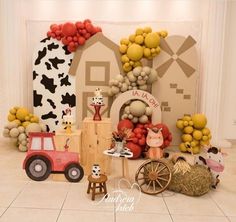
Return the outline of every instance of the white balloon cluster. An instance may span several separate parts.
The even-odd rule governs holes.
[[[147,123],[149,119],[149,118],[152,114],[152,109],[145,103],[139,100],[134,100],[130,102],[130,104],[125,106],[122,117],[120,118],[125,119],[129,119],[134,123],[139,123],[137,122],[143,123]]]
[[[149,84],[150,86],[153,82],[157,81],[157,74],[156,70],[147,66],[143,67],[139,66],[130,71],[124,76],[120,74],[115,77],[116,78],[109,81],[110,88],[108,92],[109,96],[119,95],[119,94],[127,91],[128,90],[140,89],[141,90],[147,91],[148,87]]]
[[[17,143],[18,149],[23,152],[27,151],[27,136],[29,132],[44,132],[46,131],[46,127],[44,124],[34,123],[30,123],[25,129],[23,126],[19,126],[16,122],[10,122],[6,125],[5,126],[3,132],[3,136],[6,137],[15,138]]]

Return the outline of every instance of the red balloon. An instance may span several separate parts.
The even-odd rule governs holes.
[[[83,37],[79,37],[78,42],[81,46],[82,45],[85,43],[85,38]]]
[[[77,32],[77,30],[75,24],[69,22],[65,23],[62,27],[62,33],[66,36],[74,36]]]
[[[162,128],[162,132],[164,139],[167,139],[170,133],[168,128],[165,124],[159,123],[160,124],[156,124],[155,127],[159,128],[158,129]]]
[[[77,29],[83,29],[84,28],[84,24],[81,22],[76,22],[76,25]]]
[[[77,49],[73,46],[68,45],[67,47],[68,51],[73,52]]]
[[[98,32],[102,32],[102,29],[100,27],[96,27],[95,29],[96,33]]]
[[[139,139],[138,143],[140,144],[138,145],[144,146],[146,144],[146,140],[145,137],[141,137],[143,138]]]
[[[165,140],[164,143],[165,147],[168,147],[170,145],[170,141],[169,140]]]
[[[75,37],[77,36],[73,37],[73,41],[78,41],[77,37]]]
[[[136,133],[136,137],[139,139],[143,138],[142,137],[142,134],[138,133],[137,135]]]
[[[147,134],[147,130],[145,129],[143,129],[142,132],[143,134]]]
[[[119,122],[117,127],[118,131],[121,131],[123,129],[133,129],[134,125],[133,124],[130,120],[126,119],[122,120]]]
[[[52,32],[51,35],[52,38],[55,38],[56,36],[56,34]]]
[[[91,33],[87,33],[84,35],[85,39],[89,39],[91,35],[89,34]]]
[[[70,42],[74,39],[70,36],[68,37],[67,38],[68,42]]]
[[[131,140],[129,141],[133,141],[132,142],[137,144],[138,142],[138,138],[134,137],[133,137],[129,139]]]
[[[82,29],[81,32],[84,36],[87,32],[86,29]]]
[[[144,128],[144,125],[140,123],[139,122],[136,126],[136,128],[140,128],[140,129]]]
[[[62,42],[64,45],[68,45],[69,44],[68,40],[64,37],[63,39],[62,37]]]
[[[48,37],[51,37],[51,31],[48,31],[47,34]]]
[[[61,33],[60,29],[59,31],[58,29],[56,32],[55,30],[56,35],[60,35]]]
[[[142,150],[140,146],[132,142],[128,142],[126,145],[126,147],[130,149],[132,151],[133,155],[133,157],[129,159],[136,159],[140,157],[141,153]]]
[[[135,128],[133,131],[133,132],[139,134],[137,133],[142,133],[142,129],[140,128]]]
[[[72,40],[69,44],[70,47],[74,47],[75,45],[75,44]]]
[[[59,28],[57,24],[52,24],[50,27],[51,31],[56,32]]]
[[[135,133],[133,132],[131,132],[130,137],[131,138],[135,137]]]
[[[85,18],[84,23],[91,23],[91,20],[90,19],[86,19]]]
[[[60,41],[62,39],[60,38],[62,37],[58,36],[55,38]]]
[[[85,27],[87,31],[87,32],[92,33],[93,29],[93,25],[91,23],[87,23],[85,26]]]

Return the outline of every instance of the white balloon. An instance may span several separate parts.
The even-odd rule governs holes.
[[[115,78],[117,81],[122,82],[124,81],[124,77],[121,75],[117,75]]]
[[[151,68],[147,66],[145,66],[144,65],[143,70],[148,76],[150,74],[151,70]]]
[[[140,123],[147,123],[148,121],[148,117],[145,115],[144,115],[140,117],[139,120]]]
[[[140,67],[135,67],[133,70],[134,77],[135,76],[139,76],[142,70],[142,67],[138,66]]]

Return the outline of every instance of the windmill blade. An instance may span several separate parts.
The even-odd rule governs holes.
[[[178,56],[185,52],[186,51],[190,48],[195,44],[196,44],[196,41],[190,36],[189,35],[180,47],[176,53]]]
[[[161,38],[160,43],[160,48],[171,56],[175,55],[174,54],[174,53],[164,38]]]
[[[177,57],[176,61],[179,65],[180,67],[183,71],[187,77],[190,77],[196,70],[192,67],[186,63],[182,60],[178,58]]]
[[[156,69],[157,72],[159,77],[162,78],[160,77],[164,77],[163,76],[171,65],[173,63],[174,59],[172,58],[171,58],[157,68]]]

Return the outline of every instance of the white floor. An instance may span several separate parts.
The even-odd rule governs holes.
[[[130,221],[141,222],[146,221],[151,222],[158,221],[163,222],[167,221],[182,222],[225,222],[229,221],[236,222],[236,147],[226,150],[228,157],[226,157],[226,169],[224,173],[221,177],[221,182],[216,190],[212,191],[201,197],[196,198],[174,193],[167,191],[157,196],[151,196],[143,194],[139,195],[138,189],[122,189],[127,195],[134,198],[134,210],[130,212],[120,211],[116,211],[118,205],[111,202],[104,202],[99,203],[100,198],[96,198],[95,202],[91,201],[91,196],[86,194],[87,184],[86,176],[81,183],[74,184],[67,182],[55,182],[50,177],[47,181],[41,182],[35,182],[30,180],[22,169],[22,161],[26,154],[18,152],[14,146],[5,139],[0,139],[0,173],[1,177],[0,186],[0,222],[13,222],[17,221],[24,222],[52,222],[56,221],[60,222],[87,221],[85,222],[94,221],[99,222],[110,221],[123,222]],[[112,195],[113,191],[117,190],[118,178],[110,178],[108,184],[108,192]]]

